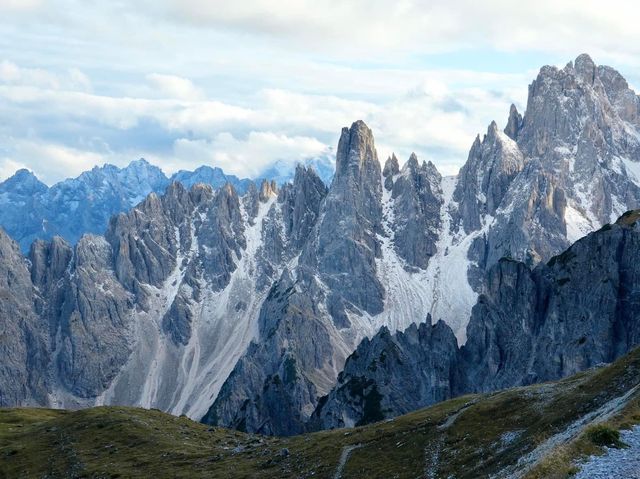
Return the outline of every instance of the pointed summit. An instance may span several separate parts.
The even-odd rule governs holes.
[[[522,116],[518,111],[515,105],[511,104],[508,120],[507,124],[504,130],[505,134],[515,141],[517,140],[518,133],[522,126],[523,120]]]
[[[416,170],[419,166],[419,162],[417,156],[414,152],[412,152],[406,165],[404,165],[414,170]]]
[[[592,84],[594,81],[596,74],[596,68],[595,64],[591,58],[588,54],[581,54],[576,58],[574,66],[576,73],[577,78],[585,83]]]
[[[339,142],[336,158],[336,177],[343,176],[349,172],[359,176],[374,163],[379,165],[372,132],[362,120],[358,120],[352,124],[351,128],[343,128]]]
[[[259,195],[259,200],[264,203],[268,201],[270,197],[277,195],[277,186],[274,180],[270,181],[263,179],[261,183]]]
[[[24,168],[18,170],[14,175],[0,184],[0,192],[4,192],[22,195],[31,195],[45,192],[49,188],[44,184],[29,170]]]
[[[491,121],[487,131],[486,138],[494,139],[497,135],[499,130],[496,122],[495,121]]]
[[[385,165],[383,171],[383,176],[386,178],[398,174],[400,170],[399,164],[398,160],[394,152],[394,154],[386,160]]]

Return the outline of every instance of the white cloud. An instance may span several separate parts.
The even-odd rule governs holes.
[[[0,12],[5,11],[19,11],[31,11],[39,8],[43,6],[45,0],[0,0]]]
[[[297,161],[326,154],[327,146],[315,138],[298,136],[292,137],[271,132],[259,132],[251,131],[245,139],[239,139],[227,132],[220,133],[210,140],[199,140],[177,139],[174,145],[175,164],[170,168],[174,170],[181,168],[193,168],[203,164],[212,164],[222,167],[226,172],[242,176],[256,177],[271,164],[278,160]]]
[[[57,74],[45,69],[37,68],[27,68],[21,67],[12,62],[4,59],[0,64],[0,84],[25,86],[41,88],[47,90],[89,91],[91,91],[92,87],[91,82],[87,75],[77,68],[69,68],[62,74]]]
[[[241,2],[182,0],[139,0],[132,2],[0,0],[0,77],[0,157],[28,166],[51,181],[69,173],[46,167],[48,157],[82,165],[105,161],[123,162],[143,155],[169,170],[203,161],[217,162],[244,177],[273,159],[306,155],[336,145],[341,127],[362,118],[372,127],[382,158],[392,151],[405,159],[412,150],[450,174],[464,162],[475,134],[484,132],[491,119],[504,123],[511,101],[524,108],[528,84],[541,64],[565,62],[585,50],[599,63],[610,63],[632,76],[636,69],[621,66],[640,66],[640,30],[636,28],[639,7],[632,3],[612,0],[605,7],[593,0],[542,0],[533,2],[451,0],[445,1],[407,0],[284,0],[280,2],[253,0]],[[41,155],[26,156],[26,143],[37,145]],[[518,59],[517,66],[507,64],[505,58]]]
[[[361,118],[370,124],[380,145],[388,145],[380,150],[385,155],[394,151],[403,157],[413,151],[437,164],[443,158],[459,166],[463,163],[474,136],[479,132],[484,132],[490,120],[506,120],[509,105],[513,100],[521,106],[526,94],[525,87],[499,95],[482,88],[450,88],[445,80],[465,78],[467,73],[453,72],[445,76],[441,73],[428,78],[386,101],[369,101],[348,99],[330,95],[314,95],[279,89],[267,89],[253,95],[250,108],[213,100],[201,101],[115,97],[79,92],[63,91],[15,85],[0,86],[0,98],[26,115],[38,116],[43,109],[51,117],[83,124],[96,123],[98,130],[91,136],[99,138],[112,135],[111,130],[127,131],[149,123],[159,130],[158,135],[173,139],[173,151],[165,151],[163,155],[141,149],[132,153],[132,157],[154,154],[164,157],[164,166],[170,171],[174,164],[197,166],[199,162],[212,162],[242,176],[256,175],[271,162],[280,159],[297,160],[317,155],[336,144],[341,127]],[[119,150],[118,144],[110,144],[100,150]]]
[[[495,0],[484,2],[472,0],[403,0],[395,2],[384,0],[281,0],[276,7],[270,0],[251,0],[240,2],[185,0],[165,0],[165,7],[174,15],[193,24],[223,27],[285,39],[295,38],[303,44],[329,48],[336,54],[356,50],[370,57],[381,54],[380,49],[418,53],[451,51],[462,48],[493,48],[506,51],[550,51],[575,54],[584,50],[603,55],[613,52],[640,53],[640,32],[637,27],[640,5],[626,0],[610,0],[604,8],[600,0],[539,0],[535,2],[514,2],[510,0]]]
[[[27,168],[25,164],[21,163],[9,158],[0,158],[0,179],[6,178],[12,176],[16,171],[20,169]]]
[[[188,79],[173,75],[159,74],[155,73],[147,76],[147,79],[158,89],[161,94],[168,96],[168,98],[192,101],[202,100],[205,94]]]
[[[20,168],[29,168],[45,183],[51,184],[64,178],[74,177],[96,165],[104,163],[104,157],[98,153],[75,149],[62,145],[45,143],[40,141],[18,140],[12,144],[8,156],[0,159],[0,173],[8,177]]]

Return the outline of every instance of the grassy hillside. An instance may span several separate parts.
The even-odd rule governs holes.
[[[212,478],[274,477],[362,478],[481,478],[491,474],[497,477],[562,478],[572,474],[574,459],[584,454],[596,453],[609,437],[608,432],[640,422],[640,349],[612,365],[585,372],[562,381],[509,390],[493,394],[462,397],[388,421],[350,430],[328,431],[290,438],[269,438],[209,427],[153,410],[119,407],[102,407],[74,412],[39,409],[0,409],[0,478],[136,478]]]

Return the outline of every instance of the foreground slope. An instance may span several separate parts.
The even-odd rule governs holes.
[[[350,430],[335,430],[288,438],[267,437],[214,428],[152,410],[112,407],[104,407],[72,412],[37,409],[0,409],[0,477],[208,477],[231,478],[254,477],[384,478],[447,477],[461,478],[503,477],[554,478],[579,470],[581,455],[602,452],[590,438],[596,437],[593,426],[601,422],[600,431],[640,422],[640,350],[636,350],[612,365],[587,371],[556,383],[548,383],[484,395],[462,397],[388,421]]]

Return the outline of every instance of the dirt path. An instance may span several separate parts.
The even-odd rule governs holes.
[[[342,451],[341,455],[336,471],[334,475],[334,479],[341,479],[343,470],[350,455],[353,451],[364,446],[361,444],[357,444],[355,445],[345,446]]]

